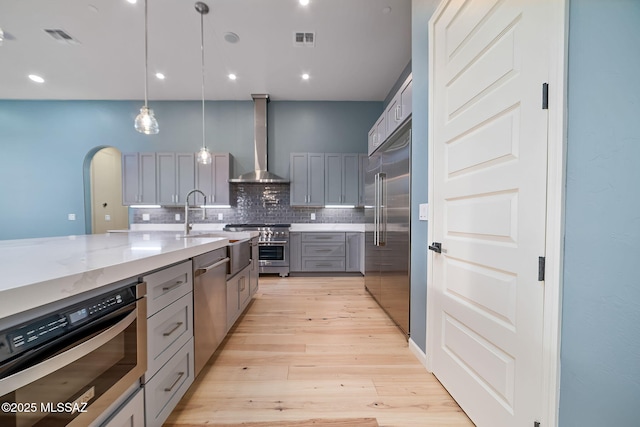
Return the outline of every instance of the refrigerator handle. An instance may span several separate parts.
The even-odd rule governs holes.
[[[378,246],[379,240],[378,242],[379,234],[379,216],[378,218],[379,210],[378,188],[379,186],[379,175],[377,172],[374,176],[374,223],[373,242],[374,246]]]
[[[378,246],[384,246],[386,243],[387,219],[387,211],[386,213],[387,206],[386,175],[387,174],[381,173],[380,174],[378,182],[379,192],[379,210],[378,229],[379,227],[378,236]]]

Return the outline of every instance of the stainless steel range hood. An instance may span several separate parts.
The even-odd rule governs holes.
[[[251,94],[254,101],[254,139],[255,161],[255,171],[246,173],[228,181],[231,183],[289,183],[289,180],[272,173],[267,170],[267,105],[269,98],[269,94]]]

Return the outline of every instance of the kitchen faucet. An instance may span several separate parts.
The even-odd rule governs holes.
[[[185,201],[185,235],[188,235],[193,226],[189,224],[188,218],[189,208],[189,196],[194,193],[200,193],[204,198],[204,205],[206,205],[206,201],[207,199],[205,194],[201,191],[197,189],[193,189],[186,194]],[[203,220],[206,219],[206,208],[203,207]],[[194,200],[195,203],[195,197]]]

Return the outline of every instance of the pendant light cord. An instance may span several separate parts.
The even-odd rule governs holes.
[[[201,17],[201,49],[202,81],[202,137],[203,149],[205,146],[205,70],[204,43],[203,20],[204,13],[200,13]]]
[[[147,105],[148,91],[148,27],[147,8],[148,0],[145,0],[145,7],[144,11],[145,19],[145,89],[144,93],[145,103],[145,108],[149,106]]]

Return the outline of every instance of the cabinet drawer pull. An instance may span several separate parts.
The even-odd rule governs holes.
[[[316,264],[317,267],[331,267],[334,265],[330,264]]]
[[[184,281],[177,281],[172,285],[165,287],[162,288],[163,291],[166,292],[174,289],[185,283]]]
[[[170,387],[165,387],[164,390],[166,392],[171,392],[173,389],[178,383],[183,376],[184,376],[185,372],[180,372],[179,371],[178,376],[174,382],[172,383]]]
[[[183,322],[177,322],[174,327],[170,330],[163,333],[163,336],[169,336],[174,332],[180,328],[183,324]]]
[[[332,249],[316,249],[315,252],[332,252]]]

